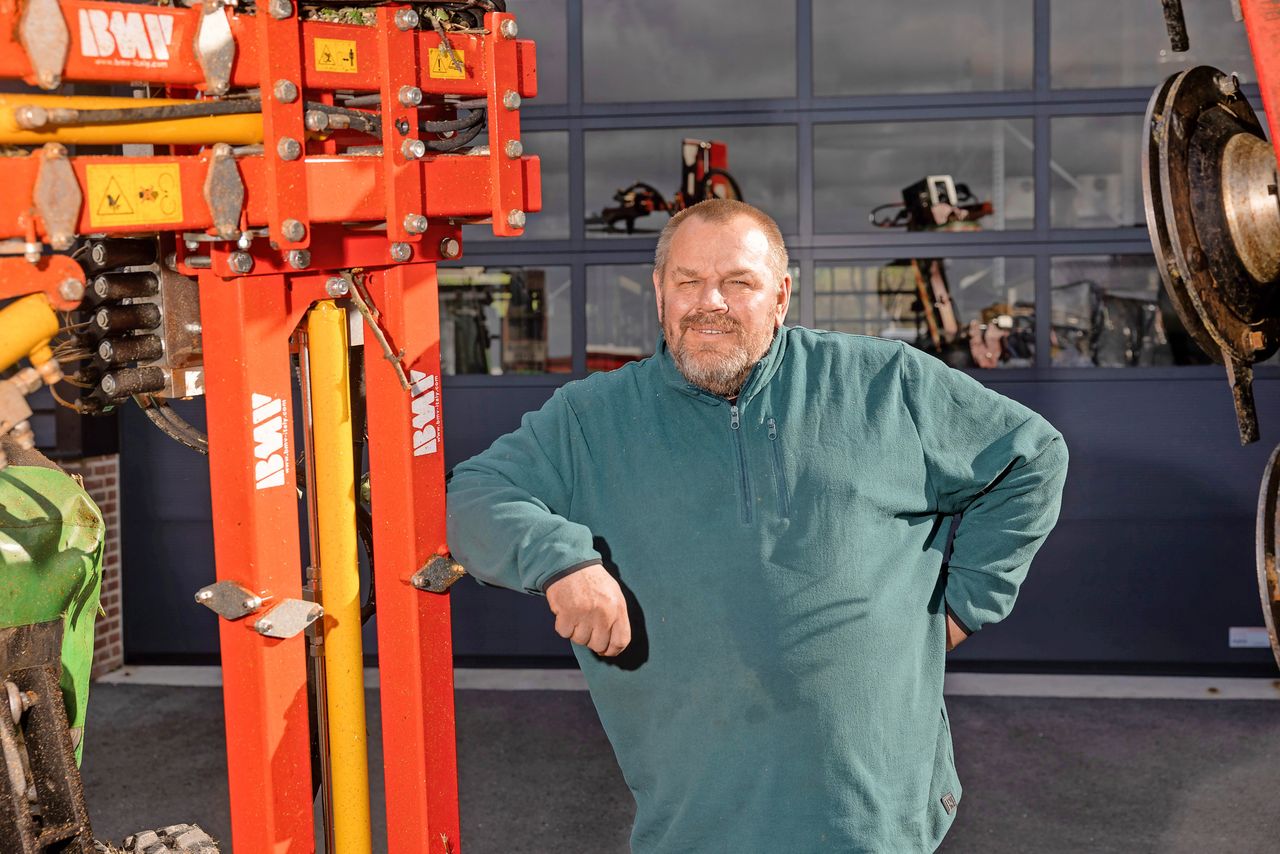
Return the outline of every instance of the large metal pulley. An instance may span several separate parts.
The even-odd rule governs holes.
[[[1199,347],[1226,367],[1233,393],[1242,445],[1259,439],[1252,389],[1252,365],[1271,356],[1280,346],[1280,199],[1274,151],[1235,78],[1209,66],[1198,66],[1170,78],[1154,93],[1147,110],[1148,145],[1144,148],[1142,176],[1147,222],[1161,277],[1182,322]]]

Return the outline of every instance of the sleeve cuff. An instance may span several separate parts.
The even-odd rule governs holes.
[[[946,614],[965,632],[966,636],[972,636],[976,630],[969,627],[955,612],[951,607],[949,603],[945,603],[945,608]]]
[[[556,582],[576,572],[589,566],[595,565],[600,563],[600,558],[596,557],[585,560],[560,570],[548,577],[541,585],[541,590],[544,595],[547,589]]]

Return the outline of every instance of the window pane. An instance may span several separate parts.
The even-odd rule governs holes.
[[[686,138],[727,144],[727,171],[736,185],[739,197],[774,216],[784,234],[795,232],[797,207],[796,132],[794,126],[591,131],[585,135],[586,176],[585,183],[588,236],[600,237],[626,235],[626,222],[616,212],[635,209],[656,211],[635,220],[635,233],[657,233],[665,224],[669,215],[661,209],[674,204],[682,182],[683,168],[682,149]],[[725,185],[717,173],[704,173],[715,195],[726,194]],[[696,152],[699,157],[706,156],[713,167],[720,163],[714,149]],[[645,199],[655,199],[657,204],[645,204]],[[615,222],[611,231],[607,221]]]
[[[542,210],[529,214],[524,233],[519,239],[566,239],[570,238],[569,209],[569,137],[567,132],[559,131],[525,132],[520,137],[526,153],[540,157],[542,189]],[[490,224],[463,226],[464,240],[497,240]],[[487,135],[475,144],[487,145]]]
[[[567,103],[567,29],[566,0],[516,0],[508,4],[508,9],[517,16],[520,37],[534,40],[536,45],[538,96],[528,103],[535,105]]]
[[[938,355],[954,367],[998,368],[1028,367],[1034,365],[1034,258],[988,258],[920,259],[819,264],[815,270],[815,326],[831,330],[901,340]],[[951,311],[940,308],[949,296]]]
[[[959,0],[930,6],[927,11],[905,12],[901,0],[813,0],[814,86],[815,95],[860,95],[1017,90],[1031,89],[1033,68],[1032,0]]]
[[[1209,362],[1187,335],[1165,293],[1152,255],[1101,255],[1052,258],[1051,267],[1052,301],[1052,365],[1064,367],[1140,367],[1179,364],[1204,364]]]
[[[1175,54],[1171,49],[1160,5],[1149,0],[1053,0],[1051,7],[1051,77],[1054,88],[1078,88],[1154,86],[1173,74],[1204,63],[1238,73],[1243,81],[1256,81],[1243,24],[1232,21],[1229,4],[1212,0],[1183,3],[1191,50]]]
[[[628,264],[624,265],[595,265],[587,267],[587,371],[610,370],[653,354],[659,330],[652,279],[652,264]],[[793,280],[792,297],[784,324],[794,325],[799,321],[800,287],[798,266],[792,265],[789,270]]]
[[[534,267],[464,266],[439,268],[442,374],[521,374],[564,373],[571,372],[571,269],[566,266]]]
[[[1032,121],[1028,119],[937,121],[816,125],[814,130],[815,228],[821,234],[876,231],[870,220],[871,211],[881,207],[880,216],[893,216],[903,197],[903,190],[928,176],[951,175],[957,187],[967,185],[978,202],[990,201],[994,211],[977,222],[979,227],[991,230],[1032,228],[1034,213]]]
[[[1142,147],[1145,143],[1142,116],[1084,116],[1055,118],[1051,120],[1052,226],[1059,228],[1102,228],[1145,225],[1140,175]]]
[[[795,96],[795,0],[583,0],[584,51],[584,97],[587,102],[666,101],[712,99],[782,98]]]

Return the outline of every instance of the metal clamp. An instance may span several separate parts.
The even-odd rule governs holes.
[[[304,631],[323,616],[324,610],[320,604],[299,599],[285,599],[258,619],[253,626],[254,630],[267,637],[278,639],[291,638]]]
[[[230,145],[218,142],[213,148],[203,188],[203,194],[211,215],[215,230],[222,239],[231,240],[240,237],[239,227],[245,198],[246,190]]]
[[[200,589],[195,595],[195,601],[207,607],[226,620],[240,619],[259,610],[263,603],[263,598],[236,582],[229,580],[224,580]]]
[[[65,147],[58,143],[47,143],[38,154],[39,163],[33,197],[37,211],[44,221],[49,243],[58,251],[70,250],[77,232],[83,196]]]
[[[195,38],[195,52],[197,61],[205,75],[205,80],[201,88],[211,95],[225,95],[230,87],[230,78],[236,55],[236,44],[222,0],[205,0],[201,4],[202,13]]]
[[[446,593],[449,588],[466,574],[466,570],[449,555],[436,555],[421,568],[413,574],[410,580],[412,585],[417,589],[425,592],[440,593]]]

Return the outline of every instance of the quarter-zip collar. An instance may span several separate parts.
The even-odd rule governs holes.
[[[768,350],[752,369],[736,399],[737,404],[740,409],[765,388],[779,370],[786,353],[788,333],[787,326],[779,328]],[[660,330],[653,358],[657,361],[664,383],[686,395],[712,405],[727,403],[727,399],[700,388],[687,380],[675,364],[664,335]]]

